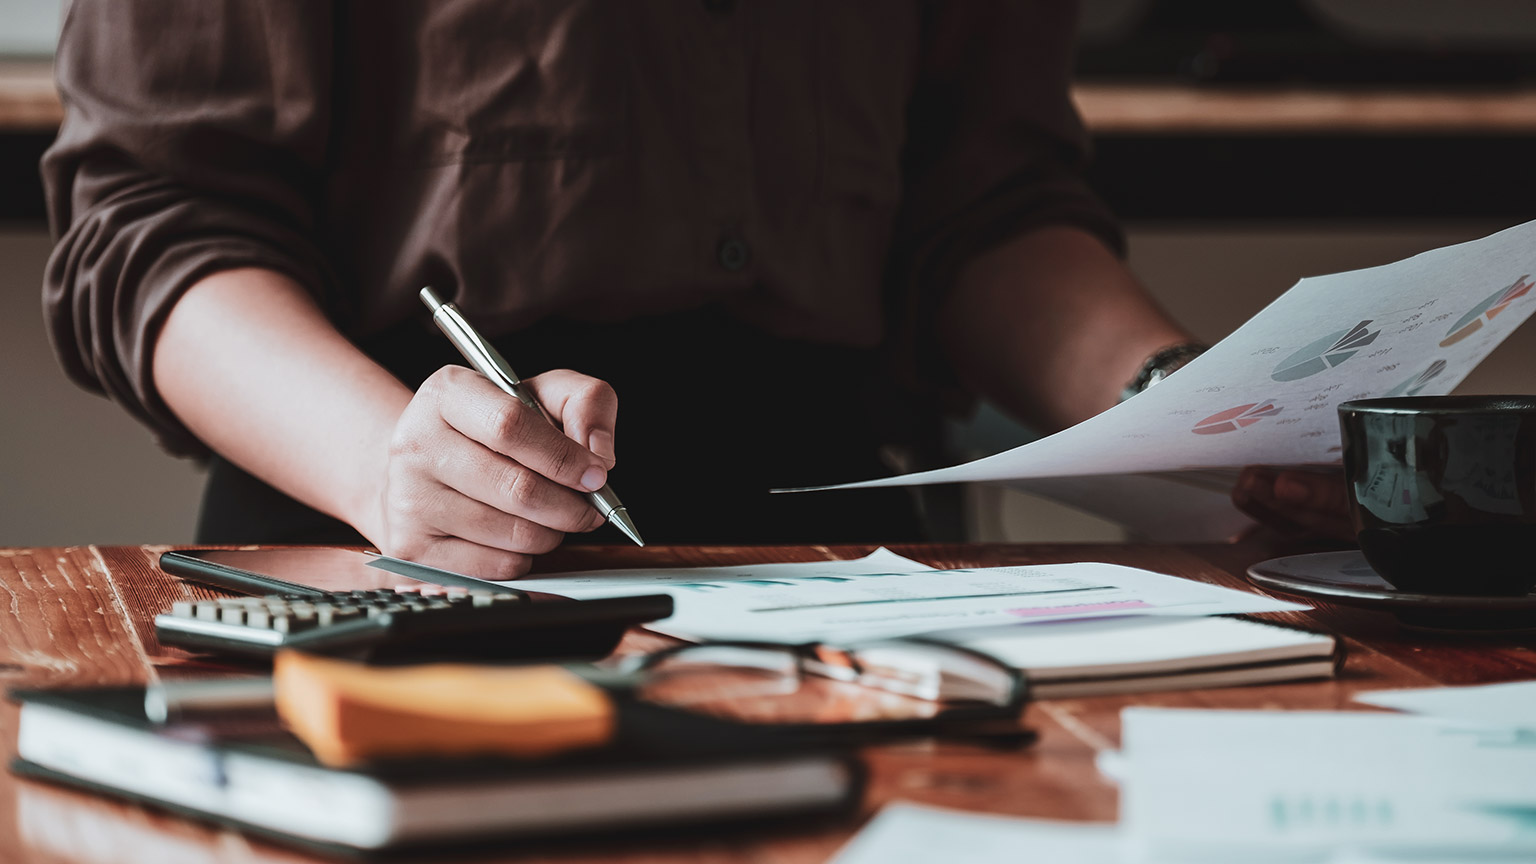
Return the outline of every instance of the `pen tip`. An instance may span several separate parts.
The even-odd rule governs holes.
[[[419,293],[419,297],[426,306],[435,313],[443,304],[440,299],[431,286],[426,286],[421,289]]]
[[[609,521],[637,545],[642,547],[646,545],[624,507],[620,507],[612,511],[609,515]]]

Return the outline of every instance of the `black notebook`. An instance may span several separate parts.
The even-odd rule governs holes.
[[[619,735],[611,747],[540,762],[518,762],[496,758],[395,762],[352,771],[320,766],[299,741],[273,727],[212,733],[205,727],[156,727],[143,716],[143,687],[13,692],[21,704],[15,773],[116,795],[307,847],[357,853],[679,823],[827,813],[855,807],[864,786],[861,764],[849,754],[792,749],[732,724],[636,703],[621,706]]]

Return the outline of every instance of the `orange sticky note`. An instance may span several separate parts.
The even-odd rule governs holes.
[[[458,756],[493,753],[522,758],[536,758],[604,744],[611,738],[615,722],[614,708],[606,692],[558,666],[500,667],[442,664],[402,667],[371,667],[352,662],[285,651],[278,654],[273,668],[277,711],[288,728],[325,764],[337,767],[385,757]]]

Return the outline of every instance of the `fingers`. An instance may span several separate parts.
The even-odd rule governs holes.
[[[455,536],[482,546],[525,555],[544,554],[558,547],[564,538],[564,532],[528,518],[511,514],[451,489],[444,489],[423,521],[441,536]]]
[[[1347,490],[1342,472],[1319,473],[1308,471],[1249,467],[1242,472],[1232,494],[1234,505],[1263,524],[1291,534],[1304,534],[1346,541],[1354,540],[1355,532],[1348,508]]]
[[[602,518],[584,494],[562,486],[517,462],[467,439],[460,439],[445,446],[460,449],[459,453],[444,452],[437,455],[435,479],[449,489],[510,517],[518,517],[552,529],[555,533],[589,531],[601,524]],[[484,515],[466,505],[441,504],[442,514],[429,514],[438,527],[447,528],[454,525],[453,518]]]
[[[590,531],[604,522],[584,493],[602,488],[612,459],[612,436],[617,400],[607,384],[569,371],[541,375],[535,392],[552,403],[552,416],[565,419],[577,434],[607,451],[602,456],[565,434],[538,410],[508,395],[478,373],[459,367],[444,367],[424,383],[399,419],[390,446],[387,482],[381,492],[382,525],[373,537],[388,554],[486,578],[516,578],[527,571],[532,557],[555,549],[567,532]]]
[[[540,402],[571,439],[584,445],[610,468],[614,465],[614,435],[618,402],[617,395],[607,382],[568,370],[554,370],[526,380],[534,390]]]
[[[442,420],[462,435],[565,487],[587,492],[596,491],[606,483],[608,464],[591,451],[563,433],[542,416],[540,412],[510,397],[481,375],[458,367],[444,367],[423,385],[427,398],[434,399]]]

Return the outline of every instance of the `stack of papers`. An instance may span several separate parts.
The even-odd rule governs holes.
[[[1092,562],[1050,565],[938,570],[882,549],[856,561],[771,564],[735,567],[574,573],[508,583],[515,588],[583,599],[664,592],[675,598],[674,616],[647,626],[659,632],[690,640],[755,640],[794,643],[820,641],[838,644],[984,626],[1135,616],[1195,616],[1305,610],[1303,605],[1130,567]]]
[[[1359,712],[1245,712],[1132,708],[1122,712],[1121,821],[1126,842],[1140,860],[1190,862],[1320,862],[1347,850],[1368,860],[1418,860],[1437,855],[1447,860],[1536,860],[1536,738],[1515,728],[1454,726],[1429,718]]]
[[[1423,716],[1361,712],[1274,712],[1130,708],[1122,712],[1123,751],[1103,760],[1122,789],[1119,824],[1022,819],[898,803],[886,807],[830,864],[901,864],[942,860],[948,864],[1011,864],[1018,861],[1048,861],[1054,864],[1221,864],[1503,864],[1536,860],[1536,685],[1536,681],[1471,687],[1376,692],[1356,696],[1357,701],[1418,712]]]
[[[1113,825],[1013,818],[922,806],[908,803],[895,803],[884,808],[858,835],[835,856],[829,864],[991,864],[1018,864],[1022,862],[1048,862],[1052,864],[1116,864],[1121,861],[1118,830]]]
[[[690,640],[743,640],[788,643],[825,642],[848,648],[873,650],[877,641],[922,635],[981,651],[1027,673],[1033,698],[1058,698],[1282,681],[1331,676],[1338,661],[1336,639],[1247,620],[1211,616],[1306,609],[1302,605],[1129,567],[1099,563],[937,570],[882,549],[858,560],[639,571],[591,571],[509,583],[521,589],[583,598],[664,592],[675,598],[674,616],[646,626],[659,632]]]
[[[1354,700],[1363,703],[1436,718],[1452,723],[1469,725],[1506,727],[1536,734],[1536,680],[1489,685],[1382,691],[1375,691],[1356,695]]]

